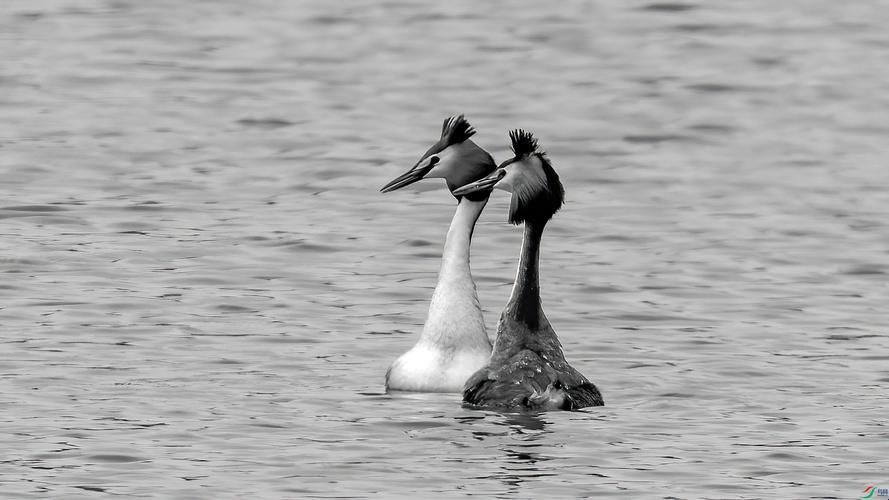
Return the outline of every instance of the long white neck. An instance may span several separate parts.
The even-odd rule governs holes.
[[[446,237],[438,281],[430,304],[429,313],[421,337],[420,342],[430,342],[441,348],[472,349],[485,345],[490,349],[483,318],[470,268],[470,244],[475,224],[488,200],[473,201],[464,197],[459,202]]]
[[[475,225],[487,201],[473,201],[463,198],[458,204],[447,234],[442,255],[442,262],[439,275],[439,282],[447,280],[472,281],[469,263],[470,259],[470,250],[471,240]]]

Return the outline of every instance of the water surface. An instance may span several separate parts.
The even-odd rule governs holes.
[[[750,2],[568,1],[547,9],[533,2],[451,2],[437,6],[398,2],[171,2],[13,0],[0,7],[0,280],[0,494],[13,498],[245,498],[442,497],[855,498],[869,484],[888,484],[887,442],[889,211],[887,55],[889,11],[882,2]],[[382,382],[388,364],[416,340],[435,281],[443,237],[455,203],[440,183],[431,181],[383,196],[377,188],[409,167],[437,137],[443,117],[464,112],[479,131],[475,140],[501,160],[508,158],[507,129],[521,127],[535,131],[565,183],[568,202],[544,234],[541,274],[544,305],[571,362],[602,389],[607,407],[532,415],[487,413],[460,408],[458,395],[384,395]],[[511,286],[522,231],[506,224],[507,196],[496,193],[476,228],[472,265],[491,331]]]

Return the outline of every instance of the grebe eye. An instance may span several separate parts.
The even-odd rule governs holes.
[[[440,160],[440,159],[438,156],[434,155],[432,157],[431,155],[429,162],[430,166],[437,164]]]

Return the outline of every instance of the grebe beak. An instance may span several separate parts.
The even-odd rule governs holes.
[[[438,163],[439,159],[437,156],[433,155],[422,159],[411,169],[385,185],[380,191],[384,193],[396,190],[416,182],[424,178],[434,166]]]
[[[506,175],[506,171],[502,168],[499,168],[487,176],[475,182],[467,184],[451,192],[455,196],[461,196],[477,192],[492,190],[497,183]]]

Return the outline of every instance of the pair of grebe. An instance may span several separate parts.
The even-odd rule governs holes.
[[[390,192],[426,178],[444,178],[458,205],[446,237],[439,277],[430,305],[428,316],[417,344],[397,359],[386,373],[386,391],[463,392],[463,403],[476,408],[541,410],[578,408],[603,405],[603,400],[597,387],[566,362],[559,340],[541,308],[538,273],[540,243],[545,225],[560,208],[564,197],[563,187],[546,154],[538,149],[537,140],[529,133],[518,129],[510,133],[514,157],[497,166],[491,155],[470,140],[475,131],[462,115],[444,120],[440,139],[427,151],[413,168],[384,186],[381,191]],[[524,234],[516,279],[509,299],[500,319],[492,351],[469,265],[469,251],[474,226],[493,189],[502,189],[512,193],[508,221],[514,225],[524,224]]]

